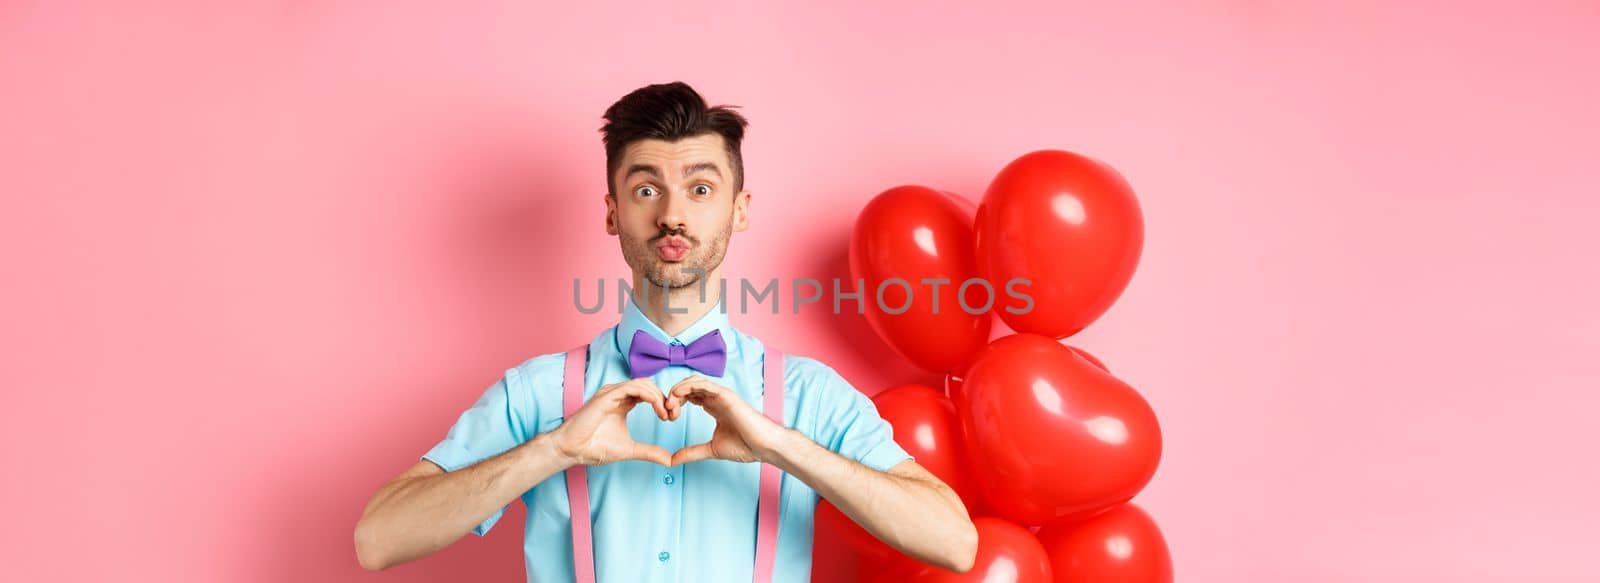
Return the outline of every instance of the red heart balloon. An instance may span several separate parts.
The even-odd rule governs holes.
[[[1144,220],[1131,187],[1114,169],[1096,160],[1066,151],[1044,150],[1027,154],[1011,162],[994,178],[982,200],[976,218],[976,255],[979,273],[1005,294],[1014,279],[1028,279],[1031,283],[1014,288],[1033,299],[1031,309],[1023,302],[1013,307],[1027,313],[1015,314],[1007,309],[997,309],[997,315],[1015,331],[1062,338],[1075,334],[1103,315],[1128,285],[1142,251]]]
[[[928,567],[928,565],[899,553],[890,557],[881,559],[874,559],[864,558],[858,562],[858,567],[855,573],[855,581],[868,582],[899,583],[907,580]]]
[[[951,372],[944,377],[944,388],[945,394],[954,404],[962,399],[962,385],[964,380],[965,370]],[[1110,372],[1106,365],[1100,360],[1085,350],[1069,345],[1068,348],[1091,364],[1104,371]]]
[[[1080,521],[1065,520],[1051,523],[1036,534],[1050,557],[1056,581],[1113,581],[1135,583],[1168,583],[1173,581],[1173,569],[1168,547],[1157,524],[1145,511],[1133,504],[1122,504]]]
[[[923,467],[950,486],[962,499],[971,513],[978,498],[977,486],[971,479],[960,422],[953,403],[939,390],[917,384],[905,384],[881,392],[872,398],[880,416],[893,426],[893,439]]]
[[[1131,498],[1152,478],[1160,457],[1162,441],[1155,413],[1135,389],[1080,357],[1052,338],[1031,334],[1018,334],[997,339],[978,354],[969,368],[957,406],[972,465],[977,474],[986,508],[1023,525],[1037,526],[1058,518],[1087,515]]]
[[[1104,371],[1109,372],[1109,370],[1105,364],[1097,358],[1085,350],[1069,345],[1068,348],[1078,355],[1086,360],[1091,364]]]
[[[825,530],[821,516],[820,497],[819,504],[814,510],[816,512],[812,550],[811,578],[817,581],[848,581],[861,580],[857,570],[863,559],[861,553],[847,543],[842,537],[833,535]]]
[[[961,285],[977,277],[971,204],[941,191],[919,186],[900,186],[881,193],[863,208],[854,227],[849,249],[851,276],[862,281],[860,304],[872,329],[895,351],[922,368],[941,373],[961,367],[987,341],[992,320],[989,312],[979,310],[986,305],[985,288],[975,283],[966,288],[967,308],[981,313],[971,314],[956,299]],[[923,279],[942,279],[947,283],[925,284]],[[995,290],[994,301],[998,303],[1001,290]],[[858,282],[840,286],[843,292]]]
[[[991,517],[979,517],[972,520],[978,531],[979,541],[977,555],[973,568],[962,574],[930,566],[911,576],[908,580],[925,583],[1049,583],[1052,579],[1049,556],[1034,535],[1027,529],[1002,519]]]

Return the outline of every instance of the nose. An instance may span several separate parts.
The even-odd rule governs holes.
[[[685,208],[685,202],[680,194],[668,192],[662,195],[658,205],[657,222],[658,228],[665,230],[681,230],[686,227]]]

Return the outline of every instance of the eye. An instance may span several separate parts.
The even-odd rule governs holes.
[[[708,196],[712,194],[712,188],[708,185],[702,184],[694,187],[694,193],[698,195],[704,196]]]
[[[635,190],[635,194],[642,197],[648,197],[656,195],[657,193],[653,186],[644,185],[639,187]]]

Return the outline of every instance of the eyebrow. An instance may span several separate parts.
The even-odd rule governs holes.
[[[704,171],[709,171],[716,175],[719,179],[722,178],[720,170],[716,164],[711,162],[700,162],[688,166],[684,168],[683,175],[686,178],[697,172]]]
[[[644,173],[650,175],[658,180],[662,180],[662,173],[654,166],[646,164],[633,164],[628,169],[624,176],[624,181],[636,173]]]
[[[629,166],[624,176],[624,181],[636,173],[644,173],[658,180],[664,180],[662,172],[655,166],[647,164],[634,164]],[[713,162],[698,162],[685,167],[682,175],[686,178],[697,172],[708,171],[716,175],[719,179],[723,178],[719,167]]]

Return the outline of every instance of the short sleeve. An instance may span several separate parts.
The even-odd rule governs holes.
[[[505,452],[526,441],[525,419],[532,418],[527,410],[527,393],[523,391],[519,371],[514,368],[506,371],[504,376],[486,389],[472,406],[460,415],[443,440],[421,457],[449,472],[456,471]],[[483,537],[504,514],[504,506],[473,529],[475,534]]]
[[[831,368],[817,363],[814,374],[805,375],[826,398],[824,403],[827,410],[824,414],[828,420],[823,432],[828,438],[824,445],[836,453],[879,471],[885,471],[901,462],[912,458],[893,438],[893,427],[878,412],[874,403]]]

